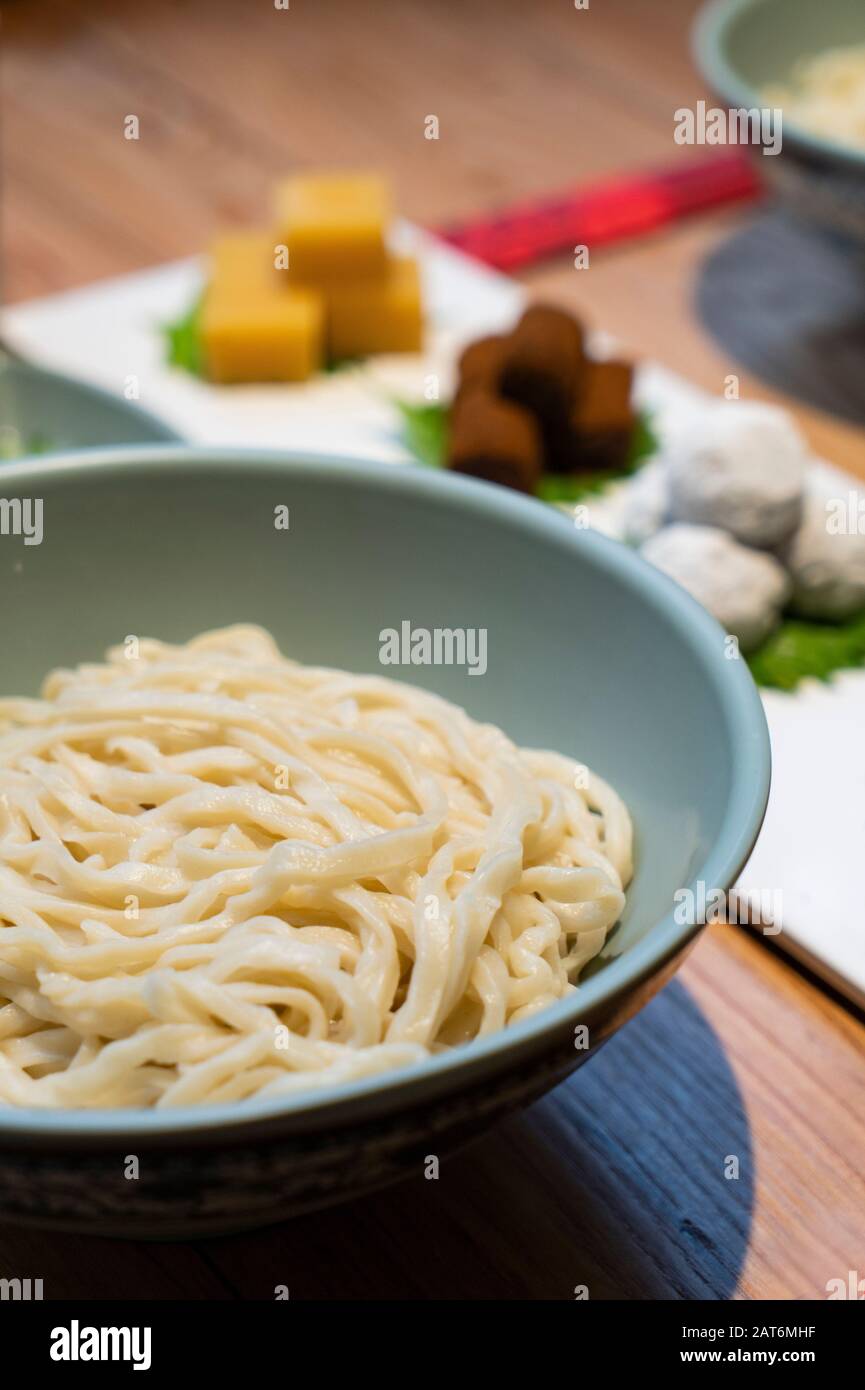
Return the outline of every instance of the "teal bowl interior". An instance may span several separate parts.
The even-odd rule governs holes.
[[[0,362],[0,425],[6,443],[14,435],[20,443],[20,454],[44,453],[125,444],[153,444],[179,442],[178,433],[132,401],[17,359],[3,358]]]
[[[495,487],[428,470],[252,452],[171,449],[113,450],[10,464],[2,472],[2,495],[43,499],[45,537],[38,547],[13,536],[0,537],[0,692],[34,694],[48,669],[93,659],[131,633],[178,641],[215,626],[248,621],[270,628],[285,653],[300,660],[410,680],[463,705],[477,718],[497,723],[522,745],[553,748],[580,758],[614,785],[633,812],[638,865],[624,921],[578,994],[505,1032],[421,1065],[439,1073],[540,1037],[551,1024],[631,991],[683,948],[695,930],[673,920],[673,893],[696,880],[728,888],[751,851],[765,808],[770,771],[763,707],[743,661],[727,659],[722,631],[682,590],[623,546],[573,526],[557,510]],[[483,676],[444,666],[380,667],[380,632],[406,620],[414,627],[486,628],[489,667]],[[256,1111],[248,1105],[173,1112],[16,1112],[0,1118],[0,1131],[28,1124],[34,1130],[122,1128],[174,1128],[240,1120]],[[344,1093],[268,1102],[268,1113],[330,1105]],[[352,1085],[357,1092],[402,1084],[416,1069]],[[275,529],[274,508],[289,507],[290,529]]]

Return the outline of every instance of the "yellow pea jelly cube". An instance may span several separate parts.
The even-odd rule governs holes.
[[[271,283],[271,272],[275,266],[278,248],[276,240],[270,230],[254,229],[224,234],[214,241],[210,249],[211,283],[221,289],[232,288],[250,289],[256,287],[263,288]]]
[[[210,380],[220,383],[283,381],[303,381],[320,368],[323,354],[324,306],[321,295],[306,287],[289,287],[274,274],[274,244],[272,236],[260,233],[244,233],[222,238],[212,249],[213,274],[203,301],[200,324],[205,371]]]
[[[422,309],[420,280],[417,263],[409,257],[391,257],[383,276],[345,283],[336,280],[323,288],[326,307],[326,337],[328,354],[333,359],[353,358],[379,353],[418,352],[422,345]]]
[[[320,300],[312,293],[293,290],[281,296],[279,302],[208,295],[203,308],[201,324],[206,374],[211,381],[224,384],[279,381],[297,382],[306,380],[321,367],[322,312]]]
[[[288,248],[290,274],[304,281],[323,279],[364,277],[382,272],[386,262],[385,232],[390,216],[390,199],[386,182],[374,174],[346,174],[294,176],[278,184],[276,192],[276,219],[278,240]]]

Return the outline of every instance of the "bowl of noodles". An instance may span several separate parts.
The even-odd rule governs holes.
[[[729,109],[782,114],[772,119],[777,154],[756,152],[760,172],[799,216],[859,241],[865,238],[865,11],[858,0],[827,0],[817,6],[809,0],[712,0],[699,14],[694,34],[695,56],[707,83]]]
[[[409,1173],[428,1154],[462,1142],[563,1079],[662,987],[703,924],[680,903],[730,888],[751,851],[766,806],[769,766],[766,726],[755,687],[724,633],[685,592],[629,551],[532,500],[458,477],[337,459],[167,447],[111,450],[14,462],[4,472],[0,629],[0,1192],[6,1218],[109,1233],[173,1236],[242,1229],[354,1195]],[[127,1180],[129,1154],[141,1165],[137,1182]]]

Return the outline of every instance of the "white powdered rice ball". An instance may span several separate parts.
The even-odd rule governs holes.
[[[716,402],[704,411],[688,415],[672,433],[667,445],[670,511],[673,520],[725,529],[745,544],[765,549],[775,548],[792,534],[800,521],[808,456],[806,444],[787,412],[762,402]]]
[[[777,624],[790,590],[789,577],[780,563],[772,556],[743,546],[728,533],[717,528],[676,523],[664,528],[642,545],[641,554],[651,563],[674,579],[705,607],[727,632],[736,636],[743,652],[759,645]]]

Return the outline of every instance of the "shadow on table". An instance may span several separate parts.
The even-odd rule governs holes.
[[[243,1298],[272,1298],[276,1285],[287,1285],[292,1298],[572,1299],[583,1285],[591,1298],[724,1299],[733,1295],[747,1247],[753,1199],[753,1165],[748,1124],[737,1084],[717,1037],[684,986],[676,980],[583,1069],[524,1114],[497,1127],[485,1139],[443,1163],[438,1181],[416,1178],[348,1205],[309,1215],[264,1232],[212,1240],[198,1247]]]
[[[675,980],[586,1066],[527,1112],[491,1130],[486,1138],[442,1163],[439,1180],[413,1179],[346,1205],[321,1211],[259,1232],[192,1243],[128,1242],[0,1227],[0,1272],[44,1276],[46,1298],[273,1299],[276,1286],[287,1285],[291,1299],[573,1299],[581,1286],[592,1299],[723,1299],[732,1296],[747,1247],[753,1198],[753,1165],[748,1124],[734,1076],[713,1030],[683,985]]]
[[[861,387],[865,363],[865,282],[862,247],[802,223],[782,209],[771,205],[714,247],[699,271],[696,295],[697,310],[705,326],[726,351],[769,384],[798,399],[859,424],[865,423],[865,401]]]

